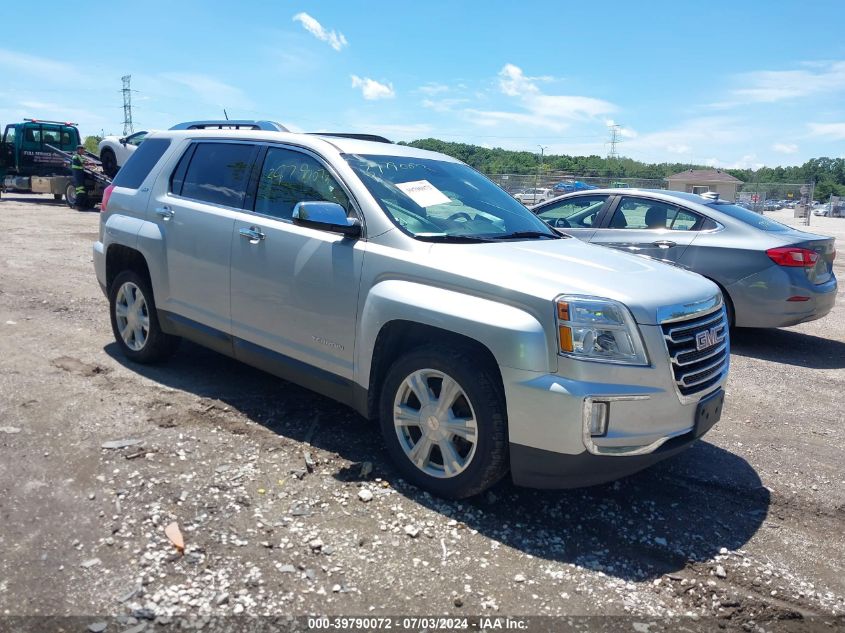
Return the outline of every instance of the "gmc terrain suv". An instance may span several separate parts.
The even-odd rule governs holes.
[[[254,129],[219,129],[181,124],[180,129],[151,134],[121,169],[103,201],[99,241],[93,246],[96,275],[109,300],[114,338],[131,361],[148,364],[168,357],[183,337],[329,396],[380,422],[386,446],[404,478],[443,497],[461,498],[480,493],[509,472],[517,484],[539,487],[568,487],[594,484],[632,473],[683,449],[712,427],[720,416],[729,362],[728,332],[721,294],[713,283],[696,274],[580,241],[555,231],[481,174],[451,157],[359,135],[301,134],[258,123]]]

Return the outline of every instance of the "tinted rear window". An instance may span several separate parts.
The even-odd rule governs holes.
[[[239,208],[242,207],[250,174],[250,170],[257,150],[256,146],[247,144],[209,143],[198,143],[185,175],[181,191],[181,196],[205,202]],[[149,141],[141,145],[142,149]]]
[[[770,219],[760,214],[736,205],[721,203],[714,203],[707,205],[716,210],[730,216],[747,224],[764,231],[773,232],[781,232],[790,230],[790,227]]]
[[[170,143],[170,139],[158,138],[153,138],[146,141],[141,145],[132,154],[113,180],[114,186],[138,189],[152,169],[166,151]]]

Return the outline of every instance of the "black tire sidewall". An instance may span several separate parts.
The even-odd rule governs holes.
[[[116,157],[113,151],[109,149],[104,149],[100,156],[100,160],[104,171],[108,177],[112,178],[116,174],[118,170],[116,161]]]
[[[488,371],[480,366],[459,362],[467,357],[444,349],[428,348],[411,352],[397,360],[387,372],[382,389],[379,408],[381,429],[388,452],[397,468],[408,481],[441,497],[457,499],[474,495],[490,486],[507,472],[507,464],[495,450],[495,434],[501,434],[506,438],[507,419],[505,412],[504,400]],[[426,368],[440,371],[457,381],[469,400],[475,415],[477,427],[477,442],[473,459],[465,471],[452,478],[442,479],[425,474],[412,464],[401,447],[393,421],[393,406],[397,391],[406,377],[415,371]]]

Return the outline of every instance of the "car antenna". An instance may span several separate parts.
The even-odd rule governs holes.
[[[229,118],[225,108],[223,109],[224,113],[225,120],[229,121]]]

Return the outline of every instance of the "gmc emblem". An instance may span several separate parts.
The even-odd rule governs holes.
[[[718,327],[713,327],[698,333],[697,333],[695,338],[697,351],[702,351],[716,345],[724,339],[724,335],[719,336]]]

